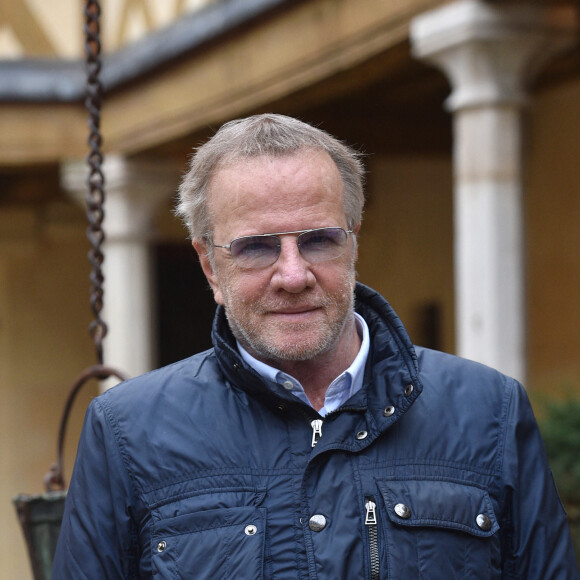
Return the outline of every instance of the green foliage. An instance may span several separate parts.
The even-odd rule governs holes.
[[[580,399],[569,399],[564,401],[548,403],[547,416],[540,424],[550,463],[559,492],[567,512],[576,554],[580,561]]]
[[[569,400],[549,403],[547,416],[541,423],[541,428],[552,470],[561,496],[564,501],[580,505],[580,400]]]

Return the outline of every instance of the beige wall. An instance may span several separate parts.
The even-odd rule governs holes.
[[[580,121],[580,80],[575,80],[540,94],[534,99],[531,114],[528,173],[528,189],[526,201],[528,268],[528,364],[530,389],[546,394],[563,394],[570,389],[580,396]]]
[[[28,580],[31,576],[23,538],[11,500],[17,493],[43,493],[43,477],[56,457],[58,426],[66,397],[73,381],[84,367],[95,362],[87,329],[91,316],[88,299],[88,264],[86,259],[87,245],[84,236],[84,220],[78,208],[58,204],[45,207],[43,213],[30,210],[0,207],[0,536],[0,580]],[[84,410],[91,396],[96,395],[96,385],[87,385],[87,390],[75,405],[72,414],[65,465],[66,475],[69,477]]]
[[[369,171],[368,180],[369,196],[359,239],[360,248],[358,268],[359,280],[373,287],[386,297],[402,319],[414,341],[421,342],[421,311],[430,303],[434,302],[440,306],[442,315],[441,348],[452,353],[454,348],[452,202],[451,159],[445,157],[431,158],[427,157],[403,158],[370,157],[367,162]]]

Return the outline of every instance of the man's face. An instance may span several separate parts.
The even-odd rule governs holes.
[[[326,262],[311,264],[303,258],[298,249],[295,235],[281,236],[281,252],[277,261],[268,267],[254,270],[244,270],[235,264],[229,250],[215,247],[213,262],[207,258],[205,244],[197,239],[194,244],[199,253],[203,269],[213,289],[216,302],[224,306],[233,333],[243,346],[257,358],[274,364],[281,361],[310,360],[338,348],[341,342],[352,339],[345,331],[345,325],[352,320],[355,273],[356,246],[353,236],[348,236],[346,250],[342,256]],[[211,181],[208,196],[209,207],[213,225],[213,244],[226,245],[239,236],[302,230],[331,226],[338,226],[348,230],[343,207],[343,184],[336,165],[326,153],[321,151],[306,151],[282,157],[260,157],[236,160],[220,169]]]

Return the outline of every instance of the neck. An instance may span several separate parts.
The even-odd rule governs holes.
[[[288,361],[284,360],[274,361],[263,361],[296,378],[303,387],[306,394],[314,409],[318,411],[324,406],[326,392],[332,381],[347,369],[355,359],[361,347],[361,341],[356,328],[356,323],[353,316],[351,321],[347,323],[337,345],[331,351],[322,354],[314,359],[302,361]]]

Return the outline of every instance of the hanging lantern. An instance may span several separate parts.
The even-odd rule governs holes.
[[[34,578],[36,580],[50,580],[53,560],[63,515],[66,491],[57,491],[36,495],[19,495],[13,500],[25,537]]]
[[[50,471],[44,476],[45,494],[29,495],[21,494],[13,500],[21,524],[28,549],[34,580],[50,580],[53,560],[60,531],[66,495],[66,486],[63,473],[63,458],[66,429],[70,412],[76,397],[82,388],[89,380],[94,379],[101,381],[111,377],[115,377],[120,380],[126,380],[127,376],[115,369],[101,364],[97,364],[82,372],[73,385],[66,401],[62,417],[59,431],[57,455],[57,462],[51,466]]]

